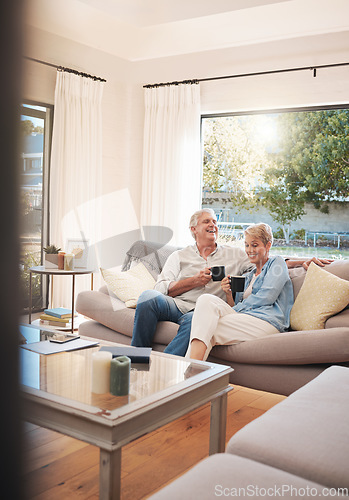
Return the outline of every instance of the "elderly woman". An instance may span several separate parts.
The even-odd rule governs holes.
[[[205,294],[198,298],[192,321],[190,342],[186,356],[195,359],[205,360],[214,345],[229,345],[243,341],[250,340],[285,331],[289,326],[289,318],[294,299],[292,285],[285,260],[278,256],[268,256],[273,240],[272,232],[269,225],[261,223],[250,226],[244,231],[245,239],[245,251],[251,263],[255,265],[254,269],[245,275],[245,287],[243,292],[238,292],[234,300],[230,285],[229,277],[225,277],[221,282],[221,286],[226,295],[226,301],[210,294]]]

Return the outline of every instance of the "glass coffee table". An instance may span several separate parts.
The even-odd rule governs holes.
[[[121,481],[121,448],[129,442],[178,418],[200,406],[210,402],[211,407],[209,454],[225,451],[226,414],[227,410],[227,394],[232,388],[229,384],[230,367],[206,362],[190,360],[153,351],[150,358],[150,364],[131,364],[130,388],[129,395],[116,397],[110,394],[96,394],[91,391],[92,354],[103,345],[117,345],[100,340],[100,345],[72,351],[46,355],[36,353],[26,349],[20,349],[21,381],[21,393],[25,419],[35,424],[81,440],[100,448],[100,499],[120,499]],[[30,343],[45,340],[53,333],[28,325],[21,325],[21,333]]]

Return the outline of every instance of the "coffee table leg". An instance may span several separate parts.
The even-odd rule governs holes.
[[[121,447],[111,452],[100,449],[100,475],[99,496],[100,500],[119,500],[121,491]]]
[[[226,427],[227,405],[227,392],[222,393],[224,394],[219,395],[213,400],[211,402],[210,431],[209,454],[221,453],[225,451]]]

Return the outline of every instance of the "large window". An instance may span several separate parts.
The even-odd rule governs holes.
[[[275,112],[243,113],[232,115],[206,116],[202,118],[203,156],[203,192],[202,205],[215,209],[222,225],[222,238],[234,240],[239,239],[246,224],[261,221],[267,222],[272,226],[277,244],[283,247],[273,249],[279,253],[289,253],[292,245],[292,254],[305,255],[311,254],[349,257],[349,109],[344,106],[339,108],[291,110]]]
[[[52,111],[50,107],[39,105],[23,104],[22,108],[21,125],[20,183],[20,204],[21,226],[20,230],[21,250],[20,256],[21,276],[21,297],[23,310],[28,309],[29,299],[29,268],[42,263],[42,250],[47,241],[48,227],[48,189],[49,159],[51,135],[51,127]],[[46,281],[42,281],[41,275],[33,275],[32,302],[34,310],[39,309],[46,305]]]

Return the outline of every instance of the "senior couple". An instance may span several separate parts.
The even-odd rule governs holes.
[[[189,225],[195,244],[174,252],[168,258],[153,290],[144,291],[138,299],[135,316],[132,342],[132,346],[151,346],[158,321],[169,321],[179,324],[178,333],[166,348],[164,352],[197,359],[205,360],[214,345],[228,345],[261,337],[288,330],[290,313],[294,301],[292,284],[289,277],[288,268],[303,266],[306,270],[312,260],[321,267],[331,261],[314,259],[306,261],[285,260],[279,256],[268,256],[273,240],[271,228],[263,223],[252,225],[245,230],[245,253],[242,249],[217,243],[218,229],[216,217],[213,209],[202,209],[192,215]],[[234,297],[231,291],[229,277],[245,274],[245,289]],[[225,265],[226,277],[221,281],[213,281],[210,268],[218,265]]]

